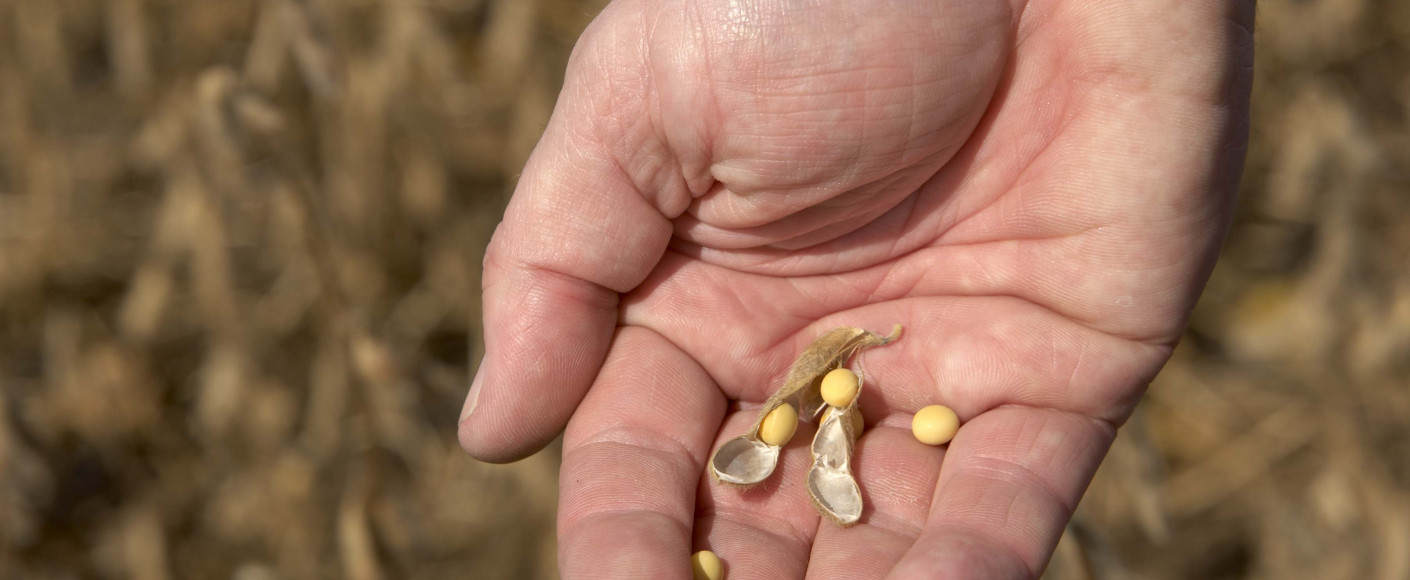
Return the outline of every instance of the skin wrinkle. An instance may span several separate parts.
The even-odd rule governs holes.
[[[809,248],[791,251],[783,251],[766,248],[723,251],[685,242],[678,239],[672,242],[674,248],[684,254],[721,267],[756,275],[778,278],[782,277],[807,276],[836,271],[844,266],[837,265],[844,262],[849,269],[858,269],[872,263],[866,261],[860,265],[842,261],[837,255],[825,252],[830,246],[838,244],[849,244],[854,251],[866,251],[873,244],[885,244],[889,253],[898,254],[904,251],[897,248],[922,247],[926,240],[912,232],[905,232],[892,239],[881,238],[879,228],[892,220],[879,218],[882,223],[874,221],[847,235]],[[905,198],[894,210],[912,211],[915,196]],[[871,237],[875,240],[862,244],[863,236]]]
[[[1151,75],[1135,74],[1122,66],[1130,61],[1140,59],[1122,58],[1095,59],[1090,52],[1080,54],[1065,53],[1068,58],[1064,60],[1063,69],[1075,71],[1065,77],[1071,86],[1079,88],[1073,93],[1098,92],[1108,90],[1131,97],[1139,96],[1164,97],[1177,101],[1187,101],[1202,108],[1222,108],[1226,102],[1222,89],[1224,82],[1207,83],[1216,89],[1212,92],[1204,88],[1193,88],[1188,91],[1179,90],[1186,86],[1200,86],[1206,83],[1166,83],[1158,87],[1148,81],[1131,83],[1119,82],[1128,79],[1145,79]],[[1178,74],[1180,69],[1161,69],[1164,74]],[[1208,30],[1186,31],[1187,36]],[[1092,43],[1075,43],[1076,46],[1090,47]],[[1210,67],[1190,66],[1191,71]],[[1171,18],[1172,22],[1178,22],[1179,18]],[[1244,28],[1236,22],[1236,28]],[[1228,51],[1214,51],[1221,54]],[[1093,26],[1089,20],[1088,25]]]
[[[871,424],[865,430],[866,438],[858,441],[856,471],[859,485],[867,502],[872,508],[866,513],[885,514],[913,526],[917,535],[930,509],[931,492],[935,487],[945,450],[914,444],[909,422],[905,425]]]
[[[1019,488],[1040,490],[1048,500],[1058,506],[1069,517],[1075,507],[1053,488],[1050,482],[1039,476],[1030,468],[1021,463],[1005,458],[997,457],[971,456],[972,463],[965,465],[967,476],[984,478],[1003,483],[1011,484]]]
[[[997,184],[993,189],[998,192],[1011,191],[1024,183],[1035,162],[1044,156],[1047,151],[1060,136],[1064,135],[1074,115],[1070,113],[1071,107],[1063,106],[1056,125],[1051,131],[1038,131],[1046,137],[1036,150],[1017,163],[1017,167],[1012,176],[1006,183]],[[957,214],[952,217],[950,225],[946,226],[937,225],[934,235],[934,243],[938,245],[946,244],[946,235],[961,229],[968,220],[983,213],[987,208],[1001,199],[997,196],[990,196],[985,202],[974,207],[969,212],[962,212],[956,207]],[[980,140],[975,143],[976,156],[986,152],[988,141],[991,136],[990,131],[978,132]],[[1003,76],[1013,76],[1017,72],[1013,70],[1006,70]],[[1015,59],[1008,67],[1017,67],[1019,62]],[[928,183],[920,187],[923,192],[927,189]],[[963,181],[957,189],[966,189]],[[1064,106],[1070,99],[1063,99]],[[1002,100],[1007,100],[1008,96],[1004,94]],[[986,117],[994,113],[986,111]],[[975,164],[981,164],[978,158]],[[996,95],[996,101],[1001,99]]]
[[[742,230],[723,230],[700,222],[677,224],[678,235],[687,243],[729,251],[745,251],[752,250],[785,252],[811,248],[845,236],[870,225],[907,200],[905,194],[892,194],[890,199],[875,197],[871,187],[867,190],[848,192],[828,203],[816,205],[768,225]],[[871,201],[872,203],[854,208],[858,201]],[[905,177],[897,175],[887,179],[900,179]]]
[[[1013,564],[1024,570],[1028,577],[1037,578],[1041,571],[1042,566],[1035,566],[1031,564],[1022,555],[1022,551],[1010,543],[1001,538],[996,538],[993,534],[981,533],[976,534],[972,529],[961,526],[932,523],[928,525],[927,533],[946,533],[955,537],[949,538],[951,542],[961,544],[985,544],[989,549],[978,547],[972,550],[957,549],[956,552],[992,557],[997,554],[1002,556]],[[923,534],[921,540],[925,539]]]
[[[800,548],[804,552],[810,552],[813,544],[814,530],[806,530],[798,527],[793,521],[740,508],[722,508],[716,502],[699,509],[696,520],[715,518],[727,521],[734,525],[752,529],[769,535]]]
[[[715,70],[713,53],[716,48],[711,42],[699,4],[692,1],[689,12],[697,26],[693,32],[701,47],[703,71],[702,78],[707,79],[704,84],[709,96],[710,109],[713,113],[713,119],[717,122],[725,116],[713,84],[708,79],[714,78]],[[710,170],[713,165],[719,161],[711,144],[717,142],[717,136],[711,132],[704,136],[705,143],[704,148],[705,165],[699,169],[697,178],[699,185],[691,188],[693,200],[708,193],[715,180]]]
[[[686,136],[671,130],[672,125],[667,124],[662,102],[663,82],[679,82],[676,77],[665,78],[654,73],[659,65],[668,70],[678,68],[690,70],[699,65],[699,72],[693,76],[706,80],[697,85],[714,99],[710,73],[708,49],[696,48],[704,43],[701,25],[689,26],[689,20],[694,19],[698,22],[699,14],[695,3],[688,3],[687,9],[681,13],[688,21],[686,27],[692,41],[676,46],[681,58],[671,58],[654,49],[656,35],[664,17],[676,15],[670,11],[662,10],[657,12],[650,26],[646,42],[645,89],[652,105],[646,117],[652,133],[666,151],[660,165],[677,186],[678,195],[673,195],[668,210],[664,210],[668,218],[673,219],[683,214],[694,200],[708,192],[714,181],[708,172],[709,159],[687,162],[686,156],[699,157],[705,154],[706,144],[715,139],[709,129],[710,124],[693,120],[685,130]],[[656,197],[661,198],[669,195],[657,192]],[[693,62],[697,57],[703,60],[703,64]],[[667,207],[667,203],[661,200],[662,208]],[[719,118],[718,107],[715,103],[717,112],[715,118]]]
[[[559,523],[559,534],[564,535],[571,535],[583,526],[598,522],[594,520],[618,518],[625,515],[635,515],[656,516],[670,523],[672,527],[677,528],[685,538],[689,538],[692,532],[691,528],[687,523],[671,517],[654,510],[644,508],[628,507],[626,508],[614,508],[598,509],[575,519],[568,523]]]
[[[921,88],[916,81],[918,75],[916,68],[919,63],[915,60],[911,60],[908,72],[909,89],[908,98],[909,119],[905,141],[909,150],[909,145],[917,142],[917,128],[922,120],[920,102],[918,94]],[[935,169],[937,173],[943,165]]]
[[[1116,334],[1096,328],[1091,323],[1091,317],[1082,316],[1075,312],[1063,311],[1056,306],[1034,298],[1026,293],[996,293],[987,287],[1007,287],[1008,283],[991,283],[985,288],[973,291],[970,295],[981,296],[1009,296],[1027,301],[1067,318],[1079,321],[1092,330],[1120,339],[1163,344],[1162,337],[1145,337]],[[881,268],[894,273],[898,265],[906,263],[908,258],[922,262],[926,254],[932,252],[942,252],[952,248],[998,244],[1006,244],[1039,241],[1055,241],[1085,234],[1097,230],[1100,226],[1086,228],[1076,233],[1034,238],[1023,238],[1012,240],[1001,240],[923,249],[916,254],[905,256],[871,267],[872,269]],[[904,292],[879,293],[875,299],[866,302],[888,300],[915,295],[917,289],[923,282],[924,276],[923,269],[908,286],[909,290]],[[974,262],[974,267],[979,268],[982,278],[995,279],[995,276],[989,273],[989,265],[982,262]],[[1036,295],[1045,295],[1041,288],[1036,288],[1029,286],[1029,290]],[[885,287],[888,281],[883,278],[877,287]]]
[[[911,523],[903,518],[892,515],[880,510],[873,510],[867,513],[861,525],[892,535],[904,541],[908,544],[914,542],[920,535],[923,529],[921,525]]]
[[[1109,314],[1092,310],[1099,308],[1101,304],[1082,304],[1081,296],[1085,294],[1089,296],[1098,295],[1106,296],[1120,293],[1111,291],[1104,288],[1085,292],[1089,279],[1085,277],[1078,280],[1057,280],[1049,282],[1050,289],[1046,290],[1038,285],[1046,281],[1042,279],[1032,279],[1017,286],[1011,294],[1055,312],[1092,330],[1117,338],[1142,342],[1157,340],[1162,337],[1137,335],[1120,328],[1099,328],[1100,321],[1110,318]],[[1037,253],[1024,253],[1020,251],[1019,268],[1037,272],[1037,265],[1032,264]],[[1132,327],[1145,327],[1139,320],[1127,324]],[[1066,305],[1076,303],[1075,307]],[[1026,264],[1030,268],[1023,268]]]
[[[1038,309],[1046,316],[1061,319],[1061,315],[1040,305],[1031,303],[1021,298],[1012,296],[989,296],[989,298],[1009,298],[1023,302]],[[1037,386],[1024,381],[1012,388],[1016,393],[1033,392],[1046,392],[1050,389]],[[934,384],[943,384],[942,378],[947,374],[944,369],[939,369],[929,366],[927,362],[923,360],[922,364],[927,364],[927,368]],[[1116,413],[1116,417],[1099,417],[1103,420],[1119,424],[1124,421],[1130,410],[1122,408],[1112,409]],[[1000,407],[1006,404],[1022,404],[1015,401],[1000,401],[979,411],[976,416]],[[1063,410],[1067,412],[1080,413],[1080,411],[1061,409],[1057,407],[1047,407],[1056,410]],[[1123,390],[1118,387],[1111,390],[1118,391]],[[1095,330],[1087,329],[1092,332],[1101,333]],[[1071,385],[1073,381],[1069,380],[1067,384]],[[1164,353],[1155,353],[1159,356]],[[1085,341],[1075,341],[1080,343]]]
[[[645,449],[678,458],[682,456],[690,458],[691,463],[684,466],[687,473],[694,473],[703,468],[708,452],[703,453],[692,448],[689,443],[669,434],[639,426],[625,425],[616,425],[586,437],[578,443],[575,452],[599,444],[612,444]]]
[[[527,359],[521,369],[531,371],[527,374],[531,377],[541,377],[547,374],[551,364],[561,362],[564,357],[563,353],[559,353],[551,359],[548,353],[536,348],[535,344],[527,338],[537,329],[530,327],[508,335],[506,342],[502,342],[498,344],[511,356],[517,355],[520,359]],[[541,317],[529,319],[540,324],[546,320]]]
[[[898,249],[903,232],[907,231],[912,221],[915,216],[914,209],[917,196],[908,196],[897,208],[893,208],[893,212],[899,209],[903,211],[904,215],[901,219],[901,226],[895,231],[896,235],[888,236],[889,240],[889,247],[886,253],[899,253]],[[876,221],[868,226],[877,227]]]
[[[525,309],[536,316],[520,320],[537,324],[548,320],[542,315],[550,308],[546,306],[534,307],[534,305],[555,304],[554,308],[568,301],[584,302],[598,310],[617,310],[617,294],[591,292],[592,284],[565,274],[542,268],[534,270],[541,274],[559,276],[571,285],[586,287],[587,291],[581,293],[561,294],[554,297],[539,298],[539,293],[544,291],[542,287],[534,289],[527,296],[535,298]],[[532,327],[516,328],[505,336],[511,344],[526,354],[532,353],[535,361],[529,368],[542,369],[541,363],[547,353],[539,352],[528,338],[539,329]],[[593,297],[601,298],[601,302],[595,305],[591,304]]]
[[[1053,291],[1034,285],[1041,280],[1034,280],[1014,290],[1029,290],[1022,293],[1015,292],[1004,294],[1019,297],[1042,305],[1095,330],[1120,338],[1145,342],[1162,343],[1172,339],[1163,332],[1147,336],[1142,336],[1096,328],[1095,324],[1107,315],[1099,312],[1084,313],[1065,308],[1035,297],[1045,295],[1051,295]],[[1077,232],[1060,234],[1049,234],[1028,238],[1015,238],[951,244],[945,246],[929,248],[921,252],[968,248],[975,249],[979,246],[997,244],[1058,242],[1082,237],[1088,234],[1101,231],[1105,226],[1088,226]],[[1161,270],[1180,265],[1177,263],[1169,265],[1156,265],[1149,267],[1119,270],[1129,273]],[[1022,268],[1014,267],[1015,271],[1038,272],[1045,264],[1041,263]],[[1017,256],[1041,256],[1041,251],[1024,252],[1015,250]],[[974,289],[972,294],[996,295],[992,290],[982,289]],[[1008,284],[998,283],[990,286],[1004,287]],[[1171,260],[1178,260],[1178,257],[1171,256]],[[1023,260],[1015,256],[1015,260]]]
[[[839,190],[841,185],[849,185],[856,181],[858,172],[862,171],[861,160],[863,143],[867,142],[865,135],[869,125],[863,124],[861,129],[863,137],[855,140],[848,162],[842,163],[843,169],[839,174],[829,177],[824,181],[810,186],[825,191]],[[913,161],[907,158],[912,155],[915,148],[911,146],[912,140],[908,138],[905,145],[901,148],[903,156],[898,161],[886,163],[890,166],[889,173],[894,173]],[[848,88],[843,91],[854,91],[864,96],[869,96],[886,87],[881,87],[865,83],[854,88]],[[939,154],[943,150],[953,146],[947,143],[936,143],[930,148],[934,151],[925,151],[918,154],[923,158]],[[792,107],[789,114],[794,115],[810,112],[807,108]],[[864,103],[857,108],[864,111],[874,110],[875,105]],[[837,160],[827,157],[827,166],[832,167],[837,164]],[[931,131],[935,133],[945,133],[947,128],[943,126]],[[805,102],[815,99],[817,94],[807,94]],[[737,192],[747,196],[750,191],[744,190]],[[822,110],[836,110],[835,107],[829,106]],[[869,68],[864,71],[870,75],[874,70]],[[769,118],[780,118],[776,113]],[[958,118],[951,122],[959,122]],[[915,87],[910,87],[912,93]]]
[[[796,341],[796,333],[784,335],[779,341],[762,348],[738,354],[734,357],[741,365],[756,361],[767,368],[783,367],[772,380],[767,381],[757,389],[760,394],[751,398],[747,397],[743,399],[752,402],[761,402],[767,398],[776,384],[781,383],[787,372],[786,365],[778,364],[782,361],[791,359],[791,354],[786,356],[779,348],[792,337]],[[686,349],[680,344],[668,338],[672,333],[666,328],[658,328],[649,321],[631,321],[621,317],[619,324],[645,328],[664,338],[675,346],[681,352],[698,359],[698,353]],[[716,296],[727,296],[733,300],[733,306],[741,310],[750,310],[750,301],[732,292],[727,292]],[[806,316],[794,317],[798,324],[799,332],[814,320]],[[723,380],[707,367],[702,367],[718,387],[724,384]],[[673,311],[681,310],[678,306]]]
[[[1071,391],[1077,388],[1076,382],[1076,378],[1081,367],[1086,354],[1086,342],[1078,343],[1078,351],[1075,362],[1073,364],[1072,369],[1068,376],[1066,383],[1066,390]]]
[[[611,143],[627,143],[624,150],[619,146],[616,154],[610,155],[611,161],[635,188],[637,194],[643,197],[667,220],[680,214],[685,204],[671,198],[669,185],[677,179],[684,180],[683,175],[674,175],[661,169],[669,165],[670,148],[660,146],[667,142],[659,137],[655,140],[641,139],[642,134],[656,134],[651,115],[634,115],[630,112],[645,108],[656,96],[654,91],[634,98],[639,92],[631,89],[619,90],[613,74],[609,72],[597,75],[605,86],[604,97],[596,97],[590,94],[578,100],[590,103],[607,103],[588,115],[594,130],[589,141],[611,150]],[[597,55],[597,69],[603,71],[640,70],[641,78],[637,84],[652,87],[649,42],[649,35],[638,42],[635,54],[643,56],[635,62],[634,66],[620,66],[612,57],[621,42],[616,41],[618,31],[611,26],[589,27],[578,45]],[[642,125],[646,125],[647,131],[612,128]],[[642,28],[654,31],[654,26],[647,26],[642,13]],[[595,40],[601,35],[608,35],[607,40]],[[651,160],[646,162],[638,161],[645,156]]]
[[[651,333],[658,339],[667,343],[678,352],[695,358],[679,344],[668,335],[647,326],[632,326],[632,328],[639,328],[647,331]],[[722,384],[717,376],[708,369],[702,366],[697,366],[709,378],[710,382],[715,388],[716,392],[726,399],[727,406],[729,402],[729,397],[720,386]],[[706,454],[700,461],[700,465],[703,470],[704,461],[708,461],[709,450]]]
[[[1122,424],[1113,422],[1100,417],[1078,412],[1049,407],[1041,407],[1016,403],[1007,403],[994,408],[998,410],[1010,409],[1036,411],[1057,414],[1095,423],[1098,428],[1102,430],[1101,436],[1113,442]]]
[[[607,440],[596,440],[583,442],[576,448],[571,456],[564,456],[564,465],[573,468],[565,471],[564,476],[569,476],[582,467],[579,458],[601,452],[603,446],[625,448],[618,451],[605,451],[609,457],[619,453],[621,457],[641,458],[648,455],[666,465],[675,465],[677,473],[667,473],[667,479],[675,479],[677,475],[686,474],[685,480],[696,482],[694,474],[703,468],[703,463],[695,464],[683,461],[674,451],[641,446],[636,443],[629,443]],[[566,497],[559,514],[559,526],[566,529],[605,510],[597,504],[592,503],[582,504],[583,496],[598,492],[594,487],[577,485],[571,488],[571,495]],[[660,498],[652,503],[612,508],[620,511],[633,510],[667,514],[662,508],[662,502],[669,502],[671,498]],[[608,485],[606,490],[613,501],[620,502],[623,496],[615,494],[614,486]],[[684,512],[670,519],[689,521],[691,513]],[[630,503],[636,503],[641,498],[628,498]],[[663,472],[653,471],[658,474]]]
[[[983,214],[995,204],[1005,200],[1001,196],[993,196],[984,203],[975,207],[966,214],[955,215],[953,223],[946,227],[937,227],[937,233],[933,243],[936,246],[944,246],[963,245],[971,242],[967,240],[952,241],[946,238],[957,234],[954,232],[963,232],[969,221]],[[1052,132],[1050,137],[1027,161],[1022,163],[1021,167],[1005,185],[997,187],[996,191],[1024,191],[1021,185],[1034,165],[1038,160],[1042,159],[1060,135],[1064,134],[1071,119],[1063,120],[1057,129]],[[995,233],[995,238],[1001,239],[1005,236]],[[1006,239],[1014,239],[1010,233]]]

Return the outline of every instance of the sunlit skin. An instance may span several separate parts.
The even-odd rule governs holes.
[[[909,0],[618,0],[598,17],[576,46],[553,117],[526,167],[485,257],[483,299],[486,354],[462,415],[459,441],[477,459],[509,462],[541,448],[565,428],[558,521],[559,563],[564,577],[688,578],[690,554],[704,548],[719,554],[731,578],[1019,578],[1039,575],[1111,440],[1177,342],[1227,229],[1247,135],[1254,3],[1228,0],[1077,1]],[[820,519],[802,488],[813,424],[800,425],[770,480],[748,491],[705,478],[704,463],[715,446],[748,430],[758,405],[779,385],[793,357],[825,330],[846,324],[886,333],[898,322],[906,327],[899,342],[866,351],[861,402],[868,427],[853,465],[867,506],[860,523],[844,530]],[[909,432],[912,413],[935,402],[954,408],[964,425],[947,447],[922,446]]]

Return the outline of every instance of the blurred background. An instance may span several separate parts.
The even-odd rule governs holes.
[[[557,447],[511,466],[480,465],[460,452],[453,433],[472,362],[479,360],[479,259],[517,174],[551,111],[568,52],[602,0],[0,0],[0,578],[231,578],[241,580],[324,578],[554,578]],[[1410,4],[1399,0],[1267,0],[1259,6],[1253,133],[1236,227],[1181,347],[1115,445],[1054,557],[1048,578],[1410,578],[1410,196]]]

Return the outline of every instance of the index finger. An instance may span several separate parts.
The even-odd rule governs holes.
[[[560,570],[564,578],[688,578],[697,485],[713,438],[725,413],[726,400],[701,367],[659,334],[642,328],[624,327],[618,331],[599,377],[568,426],[564,439],[558,520]]]

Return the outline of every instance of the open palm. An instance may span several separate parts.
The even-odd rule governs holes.
[[[560,565],[565,577],[688,577],[688,553],[708,547],[723,557],[731,578],[1027,577],[1039,574],[1119,426],[1170,353],[1210,269],[1225,230],[1243,156],[1252,53],[1252,2],[1169,0],[1154,2],[958,1],[619,0],[600,15],[577,46],[557,108],[487,252],[484,280],[486,355],[461,418],[461,443],[477,458],[506,462],[541,448],[566,426],[559,517]],[[818,518],[803,487],[811,428],[801,427],[766,484],[743,491],[704,476],[708,453],[744,430],[806,344],[833,326],[859,326],[883,333],[904,324],[902,340],[863,354],[867,385],[861,403],[867,424],[854,467],[866,504],[861,523],[844,530]],[[935,402],[954,407],[965,423],[948,450],[921,445],[909,435],[910,414]]]

